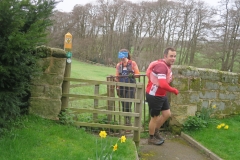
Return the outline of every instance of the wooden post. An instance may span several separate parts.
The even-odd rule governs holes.
[[[94,92],[95,95],[99,95],[99,85],[95,85]],[[99,104],[99,103],[98,99],[94,99],[94,109],[98,108]],[[93,120],[95,123],[98,118],[98,114],[97,113],[93,113]]]
[[[136,146],[138,147],[140,142],[140,138],[141,126],[141,121],[142,111],[143,95],[143,84],[138,83],[136,86],[136,98],[141,100],[140,103],[136,103],[136,108],[135,112],[138,113],[139,113],[139,117],[135,117],[134,126],[139,128],[139,130],[134,130],[133,138],[133,142],[134,141]]]
[[[72,52],[71,54],[72,48],[72,36],[69,32],[65,35],[64,44],[64,49],[66,52],[66,65],[65,69],[64,78],[66,77],[70,77],[71,71],[71,62]],[[70,83],[69,81],[63,81],[62,88],[62,93],[67,94],[69,93]],[[68,108],[69,97],[62,97],[61,100],[62,104],[61,106],[61,110],[66,110],[64,109]]]
[[[115,86],[113,85],[108,85],[107,88],[107,93],[108,97],[115,97]],[[112,110],[111,111],[115,110],[115,101],[108,101],[107,103],[108,107],[107,105],[108,110]],[[107,77],[107,81],[114,81],[115,77],[113,76],[109,77]],[[108,121],[111,122],[112,120],[112,115],[108,115]],[[114,122],[115,120],[115,115],[114,117]]]

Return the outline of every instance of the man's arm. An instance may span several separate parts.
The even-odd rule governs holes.
[[[166,79],[159,79],[159,85],[161,88],[166,90],[167,91],[174,93],[176,95],[180,92],[175,88],[172,87],[168,84]]]
[[[167,91],[172,92],[177,95],[179,91],[175,88],[171,87],[167,81],[167,75],[169,70],[167,69],[169,68],[165,67],[167,66],[161,63],[157,64],[153,69],[153,70],[155,73],[156,75],[157,73],[158,83],[159,87]]]

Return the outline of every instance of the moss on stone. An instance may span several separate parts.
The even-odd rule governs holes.
[[[63,50],[58,48],[52,48],[52,56],[58,58],[66,58],[66,51]]]
[[[188,67],[185,69],[192,70],[194,69],[190,66],[186,66]]]
[[[191,79],[190,80],[190,89],[194,90],[195,91],[199,91],[201,88],[201,79],[199,78],[193,78]]]
[[[50,60],[49,58],[43,58],[39,60],[38,62],[40,69],[41,67],[42,72],[45,72],[49,66]]]
[[[182,91],[188,91],[189,90],[188,85],[188,79],[186,78],[180,78],[182,79],[178,79],[177,88]]]
[[[170,131],[174,134],[179,134],[180,135],[182,130],[182,126],[177,126],[173,125],[171,126],[170,127]]]
[[[53,56],[52,55],[51,48],[46,46],[38,46],[36,49],[36,55],[41,58],[45,58]]]
[[[202,101],[199,101],[197,104],[197,111],[201,111],[202,105]]]

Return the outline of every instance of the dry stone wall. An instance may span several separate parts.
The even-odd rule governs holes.
[[[236,73],[219,71],[220,70],[197,68],[186,66],[173,66],[173,73],[174,79],[172,83],[173,86],[179,89],[180,92],[178,96],[171,94],[170,99],[172,115],[172,121],[170,121],[170,124],[175,125],[182,124],[185,119],[189,116],[195,115],[199,111],[203,108],[207,108],[216,107],[214,110],[215,115],[219,117],[223,117],[227,115],[240,114],[240,74]]]
[[[194,115],[203,108],[209,108],[216,105],[215,114],[220,117],[224,117],[225,115],[240,114],[240,73],[224,72],[218,70],[197,68],[186,66],[179,66],[175,65],[172,67],[174,79],[171,86],[178,88],[180,92],[178,96],[169,93],[169,100],[171,104],[172,118],[169,125],[180,126],[187,117]],[[33,78],[31,89],[30,107],[29,109],[30,113],[36,114],[48,119],[58,119],[58,115],[61,110],[61,106],[62,86],[66,64],[66,53],[64,50],[56,48],[50,48],[42,46],[37,49],[37,52],[42,55],[42,59],[39,60],[39,65],[42,72],[41,74]]]
[[[61,109],[62,84],[63,82],[64,75],[66,63],[66,53],[64,50],[56,48],[49,48],[44,46],[40,46],[42,47],[37,48],[37,52],[41,55],[41,59],[39,61],[39,65],[40,69],[42,72],[37,76],[32,79],[31,90],[30,104],[29,111],[30,113],[38,115],[44,118],[56,120],[58,119],[58,114],[60,113]]]

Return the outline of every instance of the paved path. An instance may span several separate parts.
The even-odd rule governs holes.
[[[139,151],[139,159],[142,160],[213,160],[221,160],[220,158],[215,155],[198,143],[189,137],[187,135],[183,134],[180,136],[171,135],[171,133],[165,132],[164,131],[163,137],[167,138],[166,139],[164,144],[159,146],[153,145],[148,145],[147,143],[147,139],[141,139],[140,144]]]

